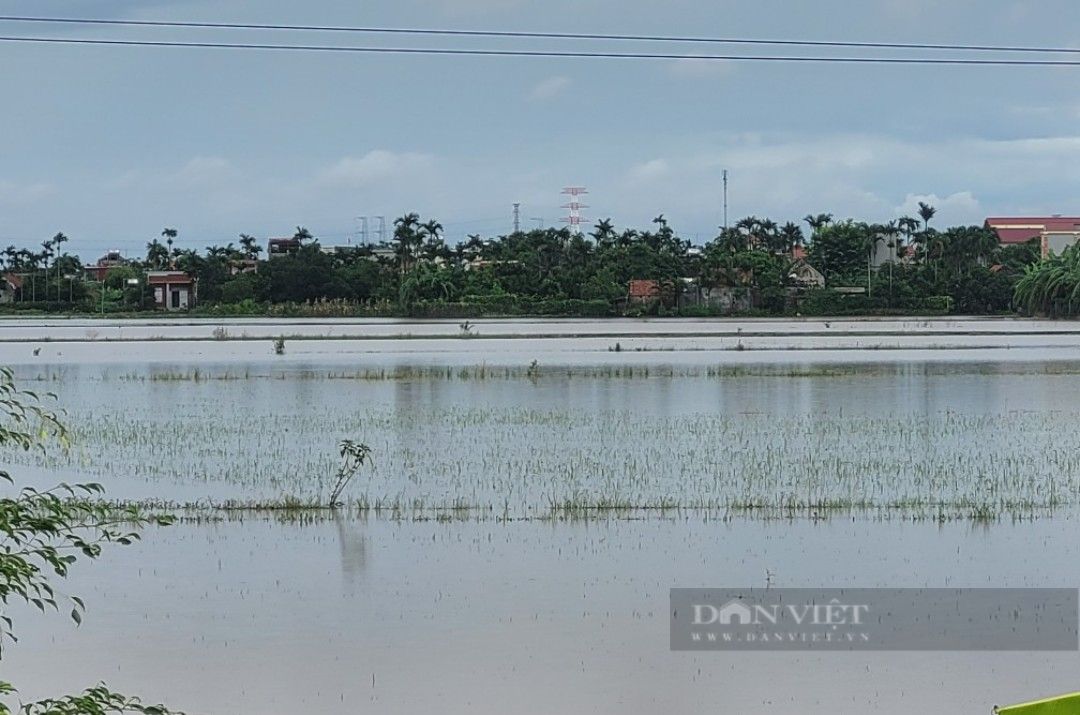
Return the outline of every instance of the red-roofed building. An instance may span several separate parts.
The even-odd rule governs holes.
[[[1047,257],[1051,252],[1060,253],[1066,248],[1080,240],[1080,217],[1068,217],[1057,215],[1048,217],[991,217],[986,220],[985,227],[996,232],[1000,245],[1013,245],[1022,244],[1035,239],[1039,240],[1043,257]]]

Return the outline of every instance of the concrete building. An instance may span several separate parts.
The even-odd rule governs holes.
[[[149,271],[147,275],[147,283],[153,291],[156,307],[170,311],[186,310],[194,307],[196,298],[195,281],[192,277],[181,271]]]
[[[267,252],[268,258],[273,258],[295,254],[299,251],[301,245],[300,241],[294,238],[270,238],[268,242]]]
[[[110,251],[96,261],[96,264],[84,266],[84,271],[87,276],[93,280],[98,281],[104,281],[109,271],[113,268],[128,265],[129,261],[123,257],[119,251]]]

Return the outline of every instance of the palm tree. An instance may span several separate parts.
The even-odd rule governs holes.
[[[41,253],[36,253],[26,250],[25,255],[27,256],[28,264],[31,270],[32,294],[32,301],[36,302],[36,275],[40,266],[44,263],[47,277],[47,261],[49,253],[47,249]]]
[[[608,217],[599,221],[595,224],[594,231],[590,234],[599,246],[605,247],[609,245],[613,242],[615,235],[615,230],[613,222]]]
[[[903,234],[908,245],[915,243],[921,244],[921,239],[915,237],[919,227],[919,221],[909,216],[904,216],[897,220],[896,224],[898,228]]]
[[[398,262],[400,272],[404,273],[409,269],[416,247],[422,243],[423,237],[419,230],[420,222],[420,215],[410,212],[394,221],[394,232],[395,252]]]
[[[155,270],[163,270],[167,265],[170,255],[169,250],[160,242],[156,239],[147,243],[146,265]]]
[[[14,245],[10,245],[2,251],[8,269],[14,270],[20,268],[19,259],[19,253]]]
[[[795,248],[803,246],[805,239],[802,229],[795,222],[787,222],[780,230],[780,235],[783,239],[785,247],[785,252],[791,253]]]
[[[443,231],[443,225],[436,220],[433,219],[421,224],[422,242],[420,246],[425,256],[428,260],[432,260],[445,250],[445,245],[442,240],[441,235]]]
[[[909,216],[904,216],[897,220],[897,226],[909,238],[919,229],[919,223],[917,219]]]
[[[887,228],[883,226],[871,225],[866,232],[864,249],[867,251],[867,294],[869,298],[872,294],[871,280],[872,272],[872,260],[879,242],[884,242],[888,240],[882,234]]]
[[[428,236],[438,238],[443,231],[443,225],[434,219],[423,223],[421,227]]]
[[[302,246],[304,242],[313,239],[313,236],[307,228],[302,226],[297,226],[296,230],[293,236],[293,240],[297,241],[298,244]]]
[[[427,261],[434,261],[438,258],[448,259],[452,254],[441,237],[438,232],[428,232],[426,228],[424,232],[425,239],[419,250]]]
[[[231,255],[232,251],[227,247],[223,247],[215,245],[207,246],[206,251],[206,255],[208,259],[214,259],[218,260],[223,259]]]
[[[880,227],[880,232],[889,250],[889,288],[890,308],[892,299],[893,291],[894,263],[901,257],[903,246],[903,242],[900,237],[902,233],[896,221],[891,221]]]
[[[808,215],[803,219],[810,227],[813,233],[815,234],[833,221],[833,215],[828,213],[821,213],[823,214],[812,215]]]
[[[44,258],[44,267],[47,271],[48,265],[48,258],[52,257],[53,251],[53,242],[50,238],[49,240],[43,241],[41,245],[43,249],[42,255]]]
[[[253,260],[258,260],[258,255],[262,249],[258,244],[256,239],[253,236],[245,234],[240,234],[240,244],[246,258]]]
[[[61,291],[61,277],[60,272],[61,264],[60,260],[61,256],[60,247],[62,243],[70,241],[69,239],[63,232],[59,232],[53,237],[52,242],[55,249],[56,257],[54,264],[57,273],[56,277],[57,285],[57,297],[58,303],[61,299],[60,293]]]
[[[469,234],[467,239],[463,244],[459,244],[457,251],[460,257],[467,262],[481,257],[485,246],[485,242],[479,234]]]
[[[172,252],[172,247],[176,238],[178,237],[178,231],[175,229],[166,227],[161,233],[161,234],[166,240],[170,256]]]
[[[924,223],[924,231],[929,231],[929,221],[934,218],[937,212],[937,209],[927,203],[920,201],[918,204],[919,208],[918,212]]]

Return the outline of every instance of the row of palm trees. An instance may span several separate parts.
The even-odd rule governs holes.
[[[176,268],[178,263],[185,262],[190,263],[193,258],[198,257],[195,250],[174,248],[174,244],[179,232],[173,228],[164,228],[161,234],[164,243],[156,238],[146,244],[146,257],[144,263],[150,270],[163,270]],[[239,248],[230,242],[224,246],[212,245],[206,247],[206,260],[257,260],[262,249],[255,237],[248,234],[239,234]],[[293,238],[301,243],[312,238],[312,234],[305,228],[299,226]]]
[[[31,285],[31,299],[36,301],[37,276],[42,273],[45,285],[55,269],[56,300],[61,300],[61,281],[63,268],[67,266],[69,270],[78,265],[78,259],[61,252],[60,247],[70,240],[64,233],[58,232],[52,238],[42,242],[40,252],[10,245],[0,252],[0,271],[29,276]],[[50,298],[46,294],[45,299]]]
[[[394,221],[393,241],[395,256],[400,272],[407,273],[420,257],[431,260],[445,253],[448,249],[442,237],[444,227],[436,220],[421,221],[420,215],[416,213],[408,213]]]

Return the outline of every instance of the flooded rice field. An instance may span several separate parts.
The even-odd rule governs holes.
[[[251,352],[243,343],[284,338],[304,353],[333,362],[343,354],[358,356],[408,356],[414,359],[435,355],[467,360],[478,354],[519,356],[568,354],[582,357],[607,351],[672,353],[770,351],[854,351],[1062,349],[1080,349],[1080,328],[1072,323],[994,318],[858,319],[748,319],[744,320],[652,319],[572,320],[561,319],[475,320],[333,319],[172,319],[128,321],[83,319],[0,320],[0,345],[17,353],[19,343],[49,343],[50,350],[42,350],[38,361],[110,361],[118,343],[140,343],[140,353],[147,361],[183,357],[194,359],[242,359]]]
[[[611,337],[569,337],[548,324],[491,324],[511,337],[487,340],[450,334],[460,327],[443,322],[426,340],[393,338],[384,324],[377,339],[286,340],[284,354],[275,356],[270,340],[186,335],[174,341],[34,341],[35,325],[0,326],[0,363],[12,365],[23,387],[53,393],[76,440],[68,452],[4,452],[3,466],[25,482],[100,481],[112,498],[171,508],[182,518],[176,526],[148,530],[142,543],[78,568],[64,588],[85,598],[89,610],[80,629],[62,618],[18,611],[18,645],[5,653],[0,670],[29,697],[99,682],[195,713],[632,712],[987,712],[995,704],[1076,689],[1077,653],[680,653],[669,650],[668,590],[675,587],[1075,587],[1080,578],[1076,537],[1080,511],[1080,348],[1044,348],[1031,322],[975,321],[1017,332],[1006,345],[986,349],[806,350],[627,348],[633,338],[620,323],[559,324]],[[300,509],[324,502],[338,465],[337,443],[344,438],[367,443],[375,460],[346,491],[347,506],[336,512]],[[703,322],[687,340],[731,340],[729,324]],[[648,323],[645,332],[678,333],[680,323]],[[213,330],[219,324],[193,322],[182,330]]]
[[[676,653],[669,651],[667,606],[670,587],[721,583],[765,585],[768,571],[777,586],[857,585],[1014,586],[1074,585],[1080,577],[1073,519],[988,527],[960,523],[936,525],[838,520],[827,523],[681,519],[616,520],[564,523],[427,522],[354,519],[304,521],[248,518],[238,521],[180,525],[149,533],[144,542],[79,571],[71,585],[86,597],[89,612],[79,630],[62,618],[26,613],[4,670],[28,694],[80,688],[99,680],[201,713],[611,713],[700,712],[743,713],[989,713],[991,705],[1074,688],[1080,661],[1076,653]]]

